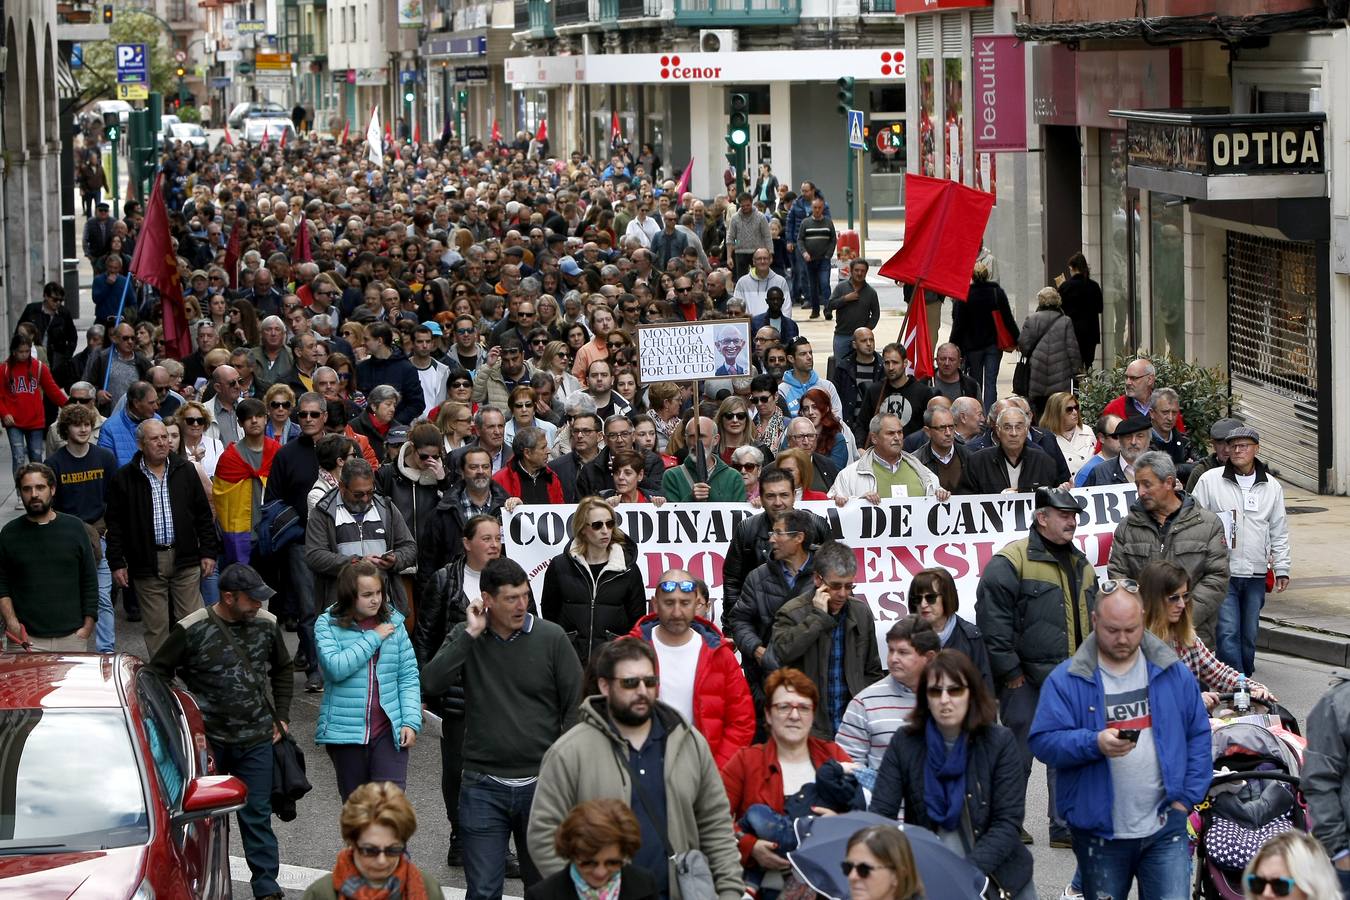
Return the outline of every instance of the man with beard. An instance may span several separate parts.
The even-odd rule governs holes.
[[[865,430],[874,416],[883,413],[895,414],[900,420],[906,438],[922,427],[922,416],[933,393],[930,388],[920,383],[906,372],[906,350],[901,343],[890,343],[882,350],[883,379],[865,386],[858,408],[857,431]]]
[[[631,861],[655,875],[661,896],[669,896],[676,883],[671,861],[676,854],[699,849],[707,858],[718,900],[737,900],[743,892],[742,870],[725,789],[706,739],[674,709],[658,700],[657,652],[643,640],[627,637],[607,643],[594,659],[600,694],[583,702],[579,722],[558,739],[543,759],[531,809],[528,834],[530,855],[546,878],[569,864],[555,851],[554,836],[559,825],[577,804],[600,797],[616,797],[628,804],[638,818],[642,845]],[[673,570],[662,574],[662,582],[674,579]]]
[[[25,515],[6,524],[0,532],[0,612],[6,632],[6,643],[25,645],[29,649],[65,652],[86,652],[98,611],[97,568],[87,530],[79,517],[55,511],[52,506],[57,480],[52,469],[40,463],[28,463],[19,469],[16,479]]]
[[[550,748],[576,719],[582,684],[581,665],[565,633],[557,624],[539,619],[529,612],[531,593],[526,572],[513,560],[498,558],[486,562],[479,578],[479,596],[469,598],[465,622],[455,625],[446,641],[422,670],[422,686],[427,697],[440,697],[456,686],[464,687],[463,779],[460,788],[459,817],[468,900],[495,900],[502,896],[508,841],[514,835],[526,890],[541,879],[532,857],[533,842],[526,848],[526,828],[543,760]]]

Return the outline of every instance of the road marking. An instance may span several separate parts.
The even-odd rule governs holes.
[[[281,864],[277,880],[281,889],[302,892],[321,878],[332,873],[328,870]],[[242,857],[230,856],[231,881],[247,885],[251,877],[246,861]],[[466,894],[465,890],[452,887],[443,887],[442,892],[446,900],[465,900]],[[521,898],[507,895],[502,900],[521,900]]]

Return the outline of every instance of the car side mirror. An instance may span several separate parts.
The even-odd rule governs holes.
[[[181,811],[171,817],[173,825],[182,825],[194,821],[224,816],[237,811],[245,805],[247,797],[247,787],[241,779],[231,775],[213,775],[199,777],[188,782],[184,792]]]

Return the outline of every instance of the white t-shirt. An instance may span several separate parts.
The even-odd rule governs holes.
[[[691,632],[689,640],[683,646],[672,646],[662,642],[660,626],[653,629],[653,643],[658,657],[660,677],[659,699],[678,711],[688,723],[693,724],[693,693],[698,660],[703,642],[698,635]]]
[[[462,589],[465,596],[470,604],[478,602],[481,598],[482,592],[481,593],[480,582],[481,572],[473,570],[465,563]]]

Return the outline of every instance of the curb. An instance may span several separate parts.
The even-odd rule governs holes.
[[[1284,654],[1336,666],[1350,666],[1350,636],[1335,633],[1292,626],[1277,620],[1262,617],[1257,637],[1257,648],[1264,651]]]

